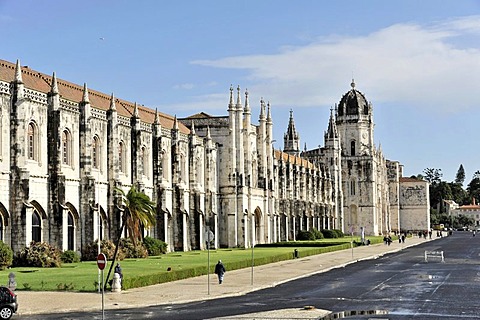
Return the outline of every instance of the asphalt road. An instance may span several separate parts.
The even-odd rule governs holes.
[[[336,314],[336,318],[355,319],[480,319],[479,297],[480,271],[480,236],[474,237],[468,232],[457,232],[452,236],[433,241],[373,260],[363,261],[338,269],[293,281],[271,288],[250,293],[243,296],[181,304],[162,305],[140,309],[116,310],[108,310],[103,319],[170,319],[174,320],[201,319],[210,319],[224,317],[235,319],[234,315],[289,308],[301,308],[305,306],[313,306],[318,309],[330,310]],[[102,314],[98,312],[16,317],[18,319],[102,319]],[[425,263],[425,251],[443,251],[445,259],[443,264],[439,258],[431,258]],[[349,316],[352,311],[359,313],[363,312],[380,313],[376,315]]]

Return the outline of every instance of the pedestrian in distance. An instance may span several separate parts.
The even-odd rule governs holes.
[[[225,271],[226,271],[224,266],[221,260],[219,260],[215,267],[215,274],[217,274],[219,282],[219,284],[222,284],[224,277]]]

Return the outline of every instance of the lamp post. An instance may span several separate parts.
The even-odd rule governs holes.
[[[210,244],[214,239],[214,235],[212,231],[208,228],[205,234],[207,249],[208,255],[207,253],[208,258],[207,267],[207,290],[209,296],[210,294]]]
[[[254,279],[254,245],[253,232],[252,235],[251,252],[251,284],[253,287]]]

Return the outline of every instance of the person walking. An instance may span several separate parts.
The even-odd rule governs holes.
[[[215,267],[215,274],[217,274],[219,282],[219,284],[222,284],[224,277],[225,271],[226,271],[224,266],[221,260],[219,260]]]

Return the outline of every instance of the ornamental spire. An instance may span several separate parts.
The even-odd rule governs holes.
[[[178,125],[178,123],[176,115],[174,117],[173,129],[176,130],[180,129],[179,128]]]
[[[241,109],[241,100],[240,85],[238,85],[237,88],[237,104],[236,102],[237,108]]]
[[[233,87],[231,84],[230,88],[230,92],[229,105],[229,110],[231,107],[232,109],[234,105],[233,92]]]
[[[84,83],[83,92],[82,102],[84,102],[88,103],[89,101],[89,95],[87,85],[87,83]]]
[[[110,110],[112,111],[116,111],[116,107],[114,93],[112,92],[110,100]]]
[[[210,128],[207,124],[207,135],[206,133],[207,140],[211,140]]]
[[[134,117],[138,118],[139,116],[139,112],[138,107],[136,101],[134,104]]]
[[[52,79],[52,81],[50,93],[54,94],[58,94],[59,93],[57,81],[55,72],[53,72]]]
[[[260,101],[261,106],[259,118],[261,119],[259,120],[265,119],[265,102],[262,97]]]
[[[268,109],[267,107],[267,122],[270,122],[271,124],[272,120],[271,115],[270,102],[268,102],[267,105]]]
[[[154,123],[158,125],[159,124],[160,124],[159,116],[157,108],[155,110],[155,116]]]
[[[23,83],[22,77],[22,73],[21,68],[20,61],[18,58],[16,62],[15,73],[15,78],[14,80],[18,83]]]
[[[194,135],[196,134],[195,129],[194,123],[192,119],[191,124],[191,134]]]
[[[249,115],[250,111],[249,101],[248,94],[249,96],[248,90],[247,88],[245,91],[245,102],[244,113],[248,113]]]

